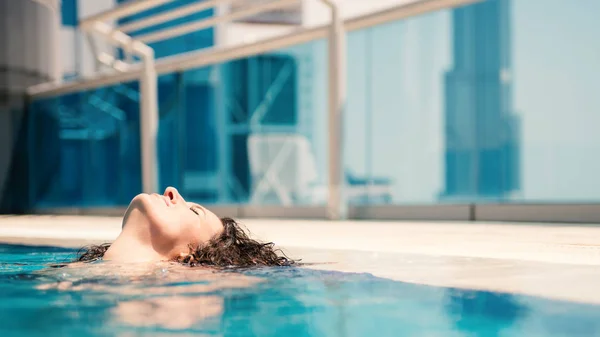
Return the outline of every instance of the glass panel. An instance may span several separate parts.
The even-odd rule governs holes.
[[[77,26],[78,22],[78,10],[77,6],[78,0],[62,0],[61,3],[61,13],[62,25],[66,26],[70,26],[72,27]]]
[[[350,204],[379,203],[429,203],[436,202],[444,188],[444,161],[443,120],[445,93],[443,82],[444,75],[450,66],[449,27],[450,19],[448,11],[440,11],[420,17],[350,33],[348,40],[348,97],[345,133],[346,179]]]
[[[168,186],[179,186],[181,183],[181,176],[180,172],[182,164],[181,160],[182,150],[182,141],[183,141],[181,129],[185,124],[181,122],[181,100],[183,96],[183,91],[182,78],[181,74],[169,74],[158,77],[158,100],[159,124],[157,140],[158,169],[159,189],[158,193],[160,193]]]
[[[183,35],[151,43],[150,46],[154,49],[156,58],[179,54],[185,52],[210,47],[214,45],[214,28],[211,27],[197,31],[194,31]],[[214,10],[210,7],[209,9],[180,17],[175,19],[135,31],[129,33],[132,37],[168,29],[200,21],[211,18],[214,14]],[[170,2],[130,16],[119,20],[119,24],[123,25],[141,20],[183,7],[198,1],[194,0],[181,0]],[[119,4],[126,2],[130,0],[117,0]]]
[[[51,207],[108,206],[126,205],[141,190],[139,135],[139,109],[137,84],[128,83],[47,99],[37,100],[31,103],[29,124],[30,200],[30,205],[40,208]]]
[[[600,45],[594,42],[600,27],[591,13],[600,8],[598,1],[584,0],[585,6],[561,0],[544,1],[544,12],[526,0],[490,0],[467,6],[440,11],[348,34],[348,89],[345,122],[345,175],[351,204],[421,204],[483,202],[596,202],[600,200],[599,162],[594,155],[600,148],[595,125],[600,116],[600,97],[593,92],[598,81]],[[326,41],[318,41],[204,68],[160,76],[158,83],[160,120],[158,142],[160,189],[172,184],[194,202],[226,204],[324,205],[327,193],[327,72]],[[31,200],[35,206],[124,205],[141,190],[137,83],[129,83],[32,102],[30,126]]]
[[[544,2],[543,12],[530,1],[514,1],[511,12],[511,30],[513,35],[511,53],[514,65],[513,72],[507,72],[505,77],[514,83],[514,106],[520,117],[522,162],[520,167],[522,180],[521,189],[514,199],[530,201],[600,202],[600,156],[600,135],[597,128],[600,122],[600,97],[596,91],[600,84],[600,45],[597,38],[600,33],[600,23],[594,14],[600,10],[600,2],[592,0],[573,2],[550,0]]]
[[[159,149],[160,175],[161,179],[160,184],[161,190],[170,185],[178,188],[180,192],[189,200],[204,203],[214,203],[219,201],[219,189],[217,152],[219,148],[216,135],[217,131],[215,107],[215,85],[209,81],[214,71],[214,67],[208,67],[199,69],[190,70],[183,73],[163,76],[159,79],[159,91],[161,116],[160,120],[158,145]]]
[[[327,100],[325,48],[324,40],[215,66],[160,76],[158,80],[159,122],[157,149],[159,164],[159,192],[168,186],[175,186],[190,200],[211,204],[243,203],[289,205],[326,203],[326,108]],[[31,104],[31,160],[34,169],[31,173],[31,200],[34,207],[109,206],[125,206],[141,189],[138,83],[129,83],[36,101]]]
[[[600,179],[596,177],[600,163],[593,154],[600,150],[600,141],[594,128],[599,117],[600,99],[593,91],[598,80],[600,45],[594,42],[600,27],[591,13],[600,8],[600,2],[586,0],[584,4],[555,0],[544,2],[543,12],[531,1],[490,0],[472,5],[437,12],[349,34],[348,113],[346,123],[346,169],[361,179],[349,180],[353,203],[379,203],[422,204],[454,202],[597,202],[600,198]]]
[[[317,41],[248,58],[236,60],[207,69],[185,72],[187,115],[187,144],[184,192],[205,202],[266,204],[281,205],[322,204],[326,201],[325,140],[327,95],[325,41]]]
[[[326,140],[325,136],[327,96],[326,46],[324,40],[203,68],[188,70],[181,74],[172,74],[159,77],[160,120],[158,141],[160,190],[170,185],[177,187],[186,199],[205,204],[243,204],[247,203],[280,205],[323,204],[326,200]]]

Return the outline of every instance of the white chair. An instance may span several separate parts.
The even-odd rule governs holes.
[[[269,197],[273,196],[284,206],[301,203],[317,204],[326,202],[327,194],[327,186],[318,182],[319,177],[314,154],[310,143],[306,137],[296,134],[251,134],[248,139],[248,152],[250,169],[252,180],[251,203],[264,203],[269,201]],[[359,179],[346,177],[346,185],[344,189],[346,196],[350,201],[359,198],[380,198],[386,202],[391,201],[391,189],[390,182],[386,179]]]

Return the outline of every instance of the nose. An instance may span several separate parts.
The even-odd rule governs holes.
[[[171,201],[171,202],[175,204],[179,202],[179,201],[183,201],[183,199],[176,188],[172,187],[167,187],[165,190],[163,195],[168,197]]]

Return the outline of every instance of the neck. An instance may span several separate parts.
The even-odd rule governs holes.
[[[131,214],[123,219],[123,228],[121,233],[106,252],[103,259],[106,260],[121,262],[140,262],[161,261],[168,260],[168,257],[164,256],[156,251],[151,243],[148,226],[143,226],[135,221],[135,214]]]

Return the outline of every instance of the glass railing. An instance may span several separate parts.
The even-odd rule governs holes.
[[[327,113],[326,41],[315,41],[287,49],[208,67],[160,76],[158,80],[159,124],[157,143],[159,190],[175,185],[189,200],[210,204],[305,205],[324,204],[326,200],[326,143],[325,124]],[[90,207],[125,206],[141,189],[141,171],[139,131],[139,86],[134,82],[36,101],[31,104],[31,130],[30,154],[34,169],[30,174],[31,202],[34,207]]]
[[[159,92],[178,86],[180,90],[172,112],[164,112],[160,120],[159,147],[161,189],[169,185],[177,186],[188,199],[208,204],[306,205],[323,204],[326,199],[324,182],[326,177],[324,152],[326,111],[326,77],[317,72],[325,72],[325,41],[316,41],[283,50],[220,64],[212,67],[190,70],[176,76],[166,76],[159,86]],[[179,79],[179,85],[174,84],[175,78]]]
[[[225,127],[218,132],[227,136],[227,144],[224,149],[224,166],[228,168],[226,180],[228,185],[227,199],[250,204],[304,205],[323,205],[326,201],[326,157],[327,85],[326,42],[319,40],[270,53],[228,63],[221,69],[224,87],[221,100],[223,112],[227,119],[223,121]]]
[[[35,100],[29,106],[29,161],[30,165],[29,180],[29,202],[32,207],[53,207],[115,206],[127,203],[140,190],[139,107],[136,84],[129,83],[46,99]]]
[[[556,0],[544,2],[543,10],[528,0],[490,0],[458,8],[445,10],[348,33],[348,70],[344,154],[348,201],[353,205],[513,202],[599,202],[600,196],[599,162],[596,158],[600,144],[595,122],[600,116],[600,97],[593,92],[600,65],[596,40],[600,27],[592,14],[599,5],[595,0],[582,0],[585,4]],[[294,205],[324,205],[327,198],[327,43],[322,39],[287,49],[159,77],[160,121],[158,143],[160,189],[172,184],[191,200],[211,204]],[[31,103],[32,198],[35,205],[125,205],[141,188],[138,88],[133,82]]]
[[[489,0],[463,7],[440,11],[351,33],[348,39],[348,96],[346,132],[346,169],[353,174],[369,178],[363,197],[352,201],[358,204],[410,204],[517,202],[599,202],[600,198],[599,160],[600,140],[596,126],[600,116],[600,97],[594,93],[600,66],[598,61],[600,25],[591,13],[600,8],[600,3],[590,0],[575,3],[556,0],[541,3],[523,0]]]

